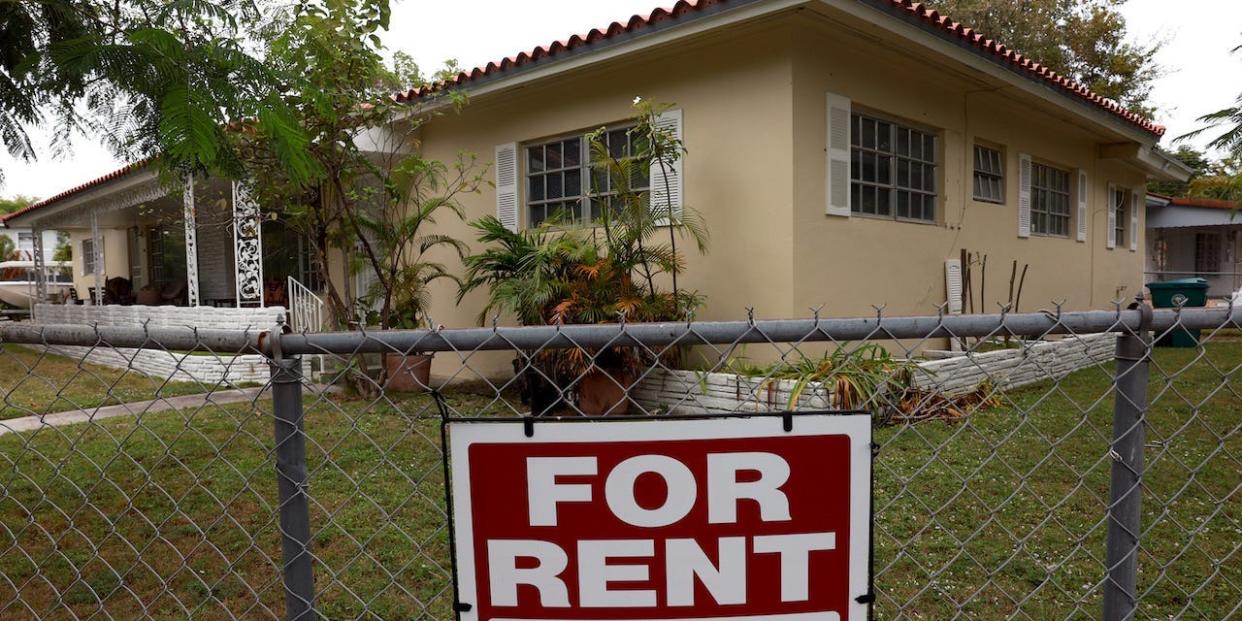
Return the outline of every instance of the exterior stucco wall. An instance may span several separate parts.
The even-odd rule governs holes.
[[[1146,178],[1136,169],[1098,156],[1101,143],[1090,132],[1023,105],[1005,93],[978,91],[960,71],[919,62],[889,48],[827,24],[811,22],[797,26],[794,50],[794,249],[794,308],[824,306],[824,313],[840,316],[874,314],[873,305],[884,305],[886,314],[932,314],[946,299],[944,261],[959,258],[961,249],[988,255],[986,300],[976,300],[975,309],[995,312],[1008,295],[1011,261],[1030,265],[1021,299],[1023,310],[1051,307],[1051,302],[1064,300],[1067,309],[1108,308],[1114,299],[1136,295],[1142,285],[1143,211],[1140,207],[1138,253],[1127,246],[1106,249],[1107,183],[1142,189]],[[938,220],[932,225],[854,216],[847,218],[825,215],[826,95],[829,91],[851,98],[853,107],[929,129],[938,136]],[[1086,169],[1090,184],[1088,241],[1076,241],[1076,191],[1072,191],[1070,238],[1018,237],[1018,153],[1072,172]],[[1006,199],[1003,205],[972,200],[973,147],[977,140],[1003,149]],[[981,272],[973,273],[976,296]]]
[[[943,264],[964,249],[989,256],[985,300],[975,299],[975,311],[994,311],[1007,296],[1011,261],[1030,265],[1022,295],[1022,311],[1050,307],[1053,301],[1064,301],[1066,309],[1110,308],[1113,301],[1139,293],[1143,282],[1144,210],[1140,207],[1137,250],[1106,248],[1107,184],[1142,189],[1145,174],[1121,160],[1101,158],[1101,148],[1118,138],[1024,101],[1016,91],[983,88],[967,67],[946,64],[937,57],[917,58],[828,20],[794,14],[679,41],[673,49],[647,51],[473,99],[463,110],[438,117],[422,128],[420,149],[428,157],[451,163],[462,152],[477,154],[490,182],[495,146],[512,142],[531,143],[625,121],[635,96],[674,104],[683,111],[685,205],[701,214],[712,237],[708,255],[689,254],[683,286],[701,291],[708,299],[700,319],[737,318],[753,305],[757,317],[807,316],[817,306],[830,316],[871,315],[876,304],[897,315],[933,313],[947,299]],[[849,96],[856,107],[929,129],[938,136],[938,218],[932,225],[825,214],[826,93]],[[1017,237],[1018,154],[1072,172],[1070,237]],[[1002,148],[1005,167],[1005,204],[979,202],[970,197],[975,141]],[[434,284],[429,318],[446,327],[474,326],[487,294],[479,290],[457,305],[454,283]],[[494,188],[484,183],[479,194],[463,197],[467,221],[441,218],[437,228],[479,249],[467,222],[496,212]],[[1076,173],[1084,169],[1089,179],[1088,239],[1076,241]],[[489,376],[507,369],[510,356],[489,354],[466,361],[472,372]],[[432,367],[438,376],[457,372],[455,356]],[[455,256],[432,256],[462,273]]]
[[[130,274],[127,233],[125,229],[109,228],[101,228],[99,232],[103,242],[104,278],[120,276],[128,278]],[[89,299],[89,288],[94,287],[96,282],[94,274],[85,274],[82,247],[83,240],[91,239],[91,231],[77,229],[69,231],[70,241],[72,246],[73,282],[81,299]]]
[[[754,305],[757,317],[785,317],[795,312],[791,306],[793,243],[789,222],[792,208],[790,74],[787,22],[781,21],[680,42],[675,49],[649,53],[617,63],[585,69],[547,83],[533,84],[502,95],[472,100],[461,113],[436,118],[422,129],[422,150],[426,156],[450,163],[462,151],[478,154],[480,163],[491,167],[496,145],[512,142],[527,143],[626,121],[633,114],[632,101],[636,96],[674,104],[683,111],[683,138],[688,151],[684,161],[684,204],[699,212],[711,234],[710,250],[705,256],[688,249],[686,271],[679,279],[680,287],[699,290],[709,301],[699,317],[706,319],[737,318]],[[451,327],[474,326],[487,292],[477,290],[457,306],[455,284],[440,282],[433,289],[430,317],[435,323]],[[494,188],[485,183],[480,193],[463,198],[468,221],[497,213]],[[486,375],[509,370],[511,355],[472,356],[469,367]],[[445,216],[437,222],[441,230],[467,242],[475,252],[480,248],[467,224]],[[432,372],[450,374],[456,361],[441,355]],[[439,256],[453,266],[461,266],[453,256]],[[490,167],[485,179],[495,179]]]

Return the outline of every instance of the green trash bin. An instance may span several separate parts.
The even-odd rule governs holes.
[[[1208,286],[1207,279],[1195,277],[1148,283],[1147,288],[1151,291],[1153,306],[1157,308],[1206,307]],[[1190,330],[1178,328],[1158,338],[1156,346],[1173,347],[1197,347],[1201,333],[1199,329]]]

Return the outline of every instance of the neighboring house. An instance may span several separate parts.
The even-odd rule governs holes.
[[[652,200],[699,211],[712,235],[709,255],[689,254],[682,284],[707,295],[701,319],[737,318],[750,306],[761,317],[807,316],[820,306],[824,315],[874,314],[876,304],[889,314],[929,313],[948,301],[957,283],[944,274],[963,249],[989,256],[988,295],[975,309],[996,310],[1013,261],[1029,265],[1022,311],[1064,301],[1066,309],[1104,308],[1143,289],[1144,185],[1151,179],[1185,179],[1189,171],[1156,148],[1163,129],[968,28],[908,2],[893,0],[699,0],[577,36],[462,74],[448,84],[398,95],[400,101],[432,102],[443,89],[462,89],[471,100],[462,112],[436,117],[420,130],[421,148],[426,156],[449,161],[465,150],[492,164],[495,186],[463,199],[470,220],[494,213],[515,228],[534,226],[556,208],[591,217],[585,132],[604,126],[620,151],[634,96],[675,104],[662,121],[683,139],[688,154],[673,167],[669,197],[657,187]],[[97,275],[125,275],[137,285],[170,276],[195,281],[186,303],[260,306],[271,302],[233,284],[314,278],[296,261],[262,261],[229,231],[251,228],[252,215],[224,182],[204,181],[187,213],[179,197],[165,196],[150,170],[137,165],[47,200],[16,217],[25,226],[72,230],[79,286],[97,286]],[[477,291],[457,306],[451,283],[441,282],[434,287],[430,317],[447,327],[468,326],[477,315],[486,294]],[[468,224],[440,220],[441,232],[474,243]],[[209,207],[222,209],[211,226],[203,212]],[[151,232],[154,212],[163,214],[158,234]],[[171,251],[179,238],[196,252]],[[78,262],[93,255],[103,271]],[[152,240],[168,239],[157,257]]]
[[[1228,298],[1234,292],[1242,290],[1242,221],[1241,204],[1228,201],[1149,194],[1147,198],[1147,262],[1146,272],[1150,281],[1192,277],[1204,277],[1209,283],[1209,297]]]
[[[36,244],[36,236],[33,230],[29,228],[13,228],[6,224],[6,216],[0,216],[0,236],[9,237],[18,254],[17,260],[33,260]],[[42,230],[39,236],[43,253],[44,261],[51,261],[59,243],[59,232],[54,230]]]

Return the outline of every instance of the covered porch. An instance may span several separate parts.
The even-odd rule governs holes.
[[[122,320],[130,315],[152,319],[167,315],[184,319],[185,311],[174,312],[170,309],[237,309],[216,314],[251,325],[250,319],[280,317],[300,329],[317,330],[322,327],[323,305],[318,294],[324,283],[306,238],[282,220],[263,217],[245,184],[215,178],[197,179],[173,191],[148,167],[141,166],[91,189],[72,191],[21,216],[34,231],[59,230],[67,232],[72,249],[72,286],[64,295],[50,296],[43,282],[37,297],[46,305],[78,306],[72,315],[99,315],[98,320]],[[69,311],[54,312],[44,309],[42,315],[57,316]],[[134,307],[124,312],[117,308],[104,312],[107,307]],[[248,313],[245,309],[277,311]]]
[[[1242,289],[1242,215],[1234,203],[1201,199],[1153,197],[1148,199],[1147,226],[1148,252],[1145,278],[1150,281],[1192,277],[1203,277],[1209,284],[1208,296],[1212,298],[1229,298],[1233,293]]]

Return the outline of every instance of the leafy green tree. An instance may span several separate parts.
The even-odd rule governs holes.
[[[70,242],[70,237],[67,232],[58,232],[57,239],[57,244],[54,250],[52,260],[60,262],[68,262],[72,261],[72,245]]]
[[[36,125],[55,128],[54,148],[65,148],[74,131],[86,131],[104,141],[122,158],[155,157],[169,169],[210,171],[236,177],[241,173],[241,156],[226,134],[230,125],[244,120],[269,143],[292,177],[307,179],[314,175],[313,162],[306,155],[307,144],[282,100],[283,82],[263,61],[262,28],[278,28],[290,8],[280,1],[260,5],[254,0],[41,0],[37,2],[0,1],[0,140],[14,158],[30,161],[38,156],[26,128]]]
[[[1192,170],[1190,177],[1187,181],[1165,181],[1149,183],[1147,187],[1148,191],[1164,195],[1177,197],[1187,195],[1191,185],[1195,180],[1206,175],[1214,174],[1214,164],[1204,152],[1189,145],[1182,144],[1172,155]]]
[[[1039,62],[1136,112],[1150,115],[1152,110],[1149,100],[1152,84],[1159,72],[1154,60],[1159,43],[1142,44],[1128,41],[1129,31],[1119,8],[1126,0],[929,0],[926,4],[947,15],[996,39]]]
[[[367,291],[352,291],[353,279],[326,279],[326,300],[337,327],[344,328],[358,316],[359,302],[377,304],[382,326],[406,325],[424,313],[426,284],[445,270],[435,261],[406,260],[436,247],[455,248],[455,243],[432,236],[426,229],[438,214],[454,216],[454,195],[474,190],[478,183],[473,158],[466,155],[451,167],[416,156],[419,125],[438,112],[392,100],[391,93],[424,83],[421,70],[407,55],[395,54],[393,64],[386,64],[379,33],[387,28],[390,15],[388,0],[303,0],[288,20],[264,39],[269,69],[282,78],[289,121],[305,139],[311,174],[305,177],[292,173],[274,144],[258,128],[239,123],[235,134],[249,177],[257,180],[260,203],[310,240],[315,261],[325,274],[333,249],[350,256],[354,272],[368,272],[376,286]],[[436,101],[451,110],[465,101],[458,94]],[[403,249],[416,250],[408,256]]]
[[[7,214],[15,212],[25,208],[38,201],[35,198],[22,195],[16,195],[11,197],[0,197],[0,214]]]

